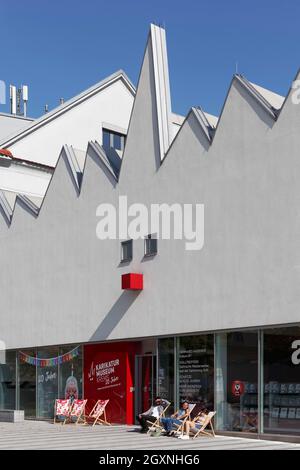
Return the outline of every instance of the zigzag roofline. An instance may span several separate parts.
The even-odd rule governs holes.
[[[229,95],[234,82],[238,83],[249,94],[274,121],[277,121],[293,89],[292,86],[284,100],[280,109],[276,109],[246,78],[239,74],[235,74],[232,79],[227,92],[220,116],[215,127],[210,123],[206,115],[200,107],[192,107],[185,118],[178,132],[166,151],[160,163],[160,167],[171,151],[173,146],[183,129],[186,122],[192,113],[194,115],[209,144],[213,146],[213,141],[223,117]],[[95,141],[88,144],[84,159],[84,165],[81,166],[76,156],[76,152],[71,146],[65,145],[63,146],[54,171],[51,178],[46,192],[39,205],[36,204],[27,197],[21,194],[16,195],[16,202],[19,198],[24,205],[28,207],[34,216],[38,216],[42,207],[50,186],[57,167],[58,162],[64,153],[71,171],[78,194],[80,193],[81,187],[85,172],[86,162],[90,149],[94,152],[113,178],[116,183],[118,183],[119,175],[122,170],[121,159],[119,168],[99,143]],[[15,206],[11,207],[5,196],[5,191],[0,191],[0,204],[7,221],[12,222]],[[113,76],[117,80],[123,72],[119,72]],[[160,66],[165,67],[166,63],[160,59]],[[70,102],[66,102],[64,106],[72,105],[74,99]],[[166,50],[162,44],[160,44],[162,51]],[[164,119],[164,125],[168,124],[167,119]],[[149,33],[147,44],[152,35]],[[83,100],[87,93],[83,93]],[[132,86],[133,93],[135,93],[134,87]],[[300,72],[298,71],[296,78]],[[168,75],[165,70],[166,76]]]

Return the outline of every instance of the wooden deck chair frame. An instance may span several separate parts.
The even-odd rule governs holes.
[[[162,426],[160,422],[161,418],[164,417],[167,410],[171,404],[172,403],[168,403],[162,411],[158,418],[157,418],[155,422],[152,422],[147,420],[147,424],[149,424],[150,425],[148,430],[147,433],[148,434],[150,434],[151,430],[152,432],[154,427],[155,428],[162,429]]]
[[[215,411],[213,412],[209,412],[204,422],[201,427],[193,437],[193,440],[201,434],[211,437],[215,437],[215,434],[213,425],[212,420],[214,417],[216,413]],[[211,428],[211,432],[207,432],[206,429],[209,424]]]
[[[197,404],[190,404],[189,407],[189,411],[188,415],[184,418],[180,424],[174,423],[173,427],[174,426],[176,426],[176,429],[172,430],[173,435],[174,434],[178,434],[179,433],[183,434],[184,428],[184,426],[186,422],[189,418],[196,405]]]
[[[103,424],[109,426],[112,424],[107,421],[106,412],[106,407],[109,401],[110,400],[97,400],[97,401],[91,411],[88,416],[86,416],[84,417],[88,420],[94,420],[92,426],[94,426],[97,424]],[[98,414],[95,416],[93,416],[93,414],[97,408],[97,407],[99,404],[99,402],[106,402],[103,410],[100,410]],[[104,419],[99,418],[102,416],[102,414]]]
[[[85,424],[85,408],[87,401],[87,399],[82,399],[84,400],[74,400],[74,402],[72,404],[71,410],[69,415],[69,419],[71,423],[72,421],[72,417],[76,417],[76,419],[75,424],[77,425],[83,423],[81,424]],[[82,401],[82,409],[80,415],[72,415],[72,411],[75,403],[77,401]]]
[[[62,415],[66,418],[62,421],[61,420],[57,421],[57,415],[58,417],[57,410],[57,402],[61,400],[60,399],[56,399],[54,403],[54,424],[56,424],[56,422],[59,422],[60,424],[64,425],[68,419],[72,408],[72,404],[69,399],[69,411],[67,415]]]

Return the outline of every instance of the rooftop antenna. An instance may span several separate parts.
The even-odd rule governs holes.
[[[22,95],[22,91],[20,87],[17,90],[17,115],[20,116],[22,115],[21,106]]]
[[[235,68],[235,73],[238,74],[238,61],[236,61]]]
[[[27,85],[23,85],[17,89],[15,85],[10,85],[10,110],[11,114],[15,115],[20,116],[24,115],[26,117],[27,113],[28,91],[28,87]]]
[[[44,112],[45,114],[48,113],[49,109],[48,108],[48,104],[45,104],[44,108]]]
[[[11,85],[10,86],[10,106],[11,114],[16,115],[17,113],[17,91],[15,86]]]
[[[27,116],[27,112],[28,94],[28,87],[27,85],[23,85],[22,88],[23,107],[23,114],[25,118]]]

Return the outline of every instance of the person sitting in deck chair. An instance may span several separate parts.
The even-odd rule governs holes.
[[[148,423],[146,422],[153,422],[153,423],[159,418],[163,411],[166,406],[170,404],[171,403],[167,400],[163,399],[160,397],[156,397],[154,402],[152,406],[146,411],[145,412],[138,415],[137,418],[138,421],[141,426],[141,433],[147,433],[148,429]]]
[[[189,407],[189,403],[187,401],[183,401],[185,402],[182,402],[179,410],[170,417],[161,419],[161,422],[166,432],[166,435],[171,436],[173,432],[173,425],[176,424],[181,424],[184,419],[189,415],[190,411]]]
[[[202,409],[193,420],[189,419],[185,422],[184,427],[184,431],[186,432],[182,434],[178,437],[181,439],[189,439],[190,432],[196,434],[201,427],[204,423],[208,415],[209,411],[206,409]]]

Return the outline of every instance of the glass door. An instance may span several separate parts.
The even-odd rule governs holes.
[[[135,416],[149,409],[152,404],[154,399],[156,395],[156,356],[152,355],[136,355],[135,374]]]
[[[32,349],[33,350],[25,350],[23,355],[19,354],[19,382],[18,380],[19,388],[19,402],[18,407],[20,410],[24,410],[26,418],[36,418],[36,366],[31,364],[30,362],[26,360],[27,358],[36,357],[36,350]]]

